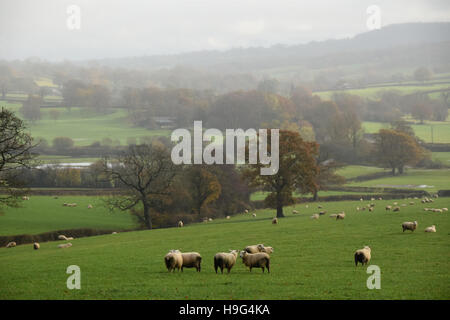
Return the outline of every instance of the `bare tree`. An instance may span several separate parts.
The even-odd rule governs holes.
[[[6,109],[2,108],[0,114],[0,210],[6,206],[17,207],[20,201],[20,197],[27,191],[23,189],[23,184],[19,181],[18,176],[21,168],[30,168],[33,162],[34,156],[30,150],[35,146],[32,142],[32,137],[27,133],[25,133],[25,127],[24,122],[20,119],[12,112]]]
[[[152,222],[150,212],[153,203],[162,197],[169,195],[170,188],[175,176],[178,171],[178,167],[174,165],[171,159],[169,150],[161,144],[155,144],[130,145],[126,151],[111,159],[107,158],[103,159],[103,168],[110,178],[126,188],[126,194],[120,197],[111,197],[107,200],[107,204],[112,208],[117,208],[121,210],[128,210],[134,208],[140,204],[143,206],[143,223],[147,229],[152,229]]]

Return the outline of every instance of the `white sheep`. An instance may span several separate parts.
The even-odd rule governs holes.
[[[252,216],[253,217],[255,218],[256,217],[256,213],[253,213]]]
[[[264,245],[262,244],[258,244],[256,245],[252,245],[245,247],[245,249],[244,250],[249,253],[255,253],[263,251],[264,247]]]
[[[67,237],[64,235],[58,235],[58,239],[61,240],[67,240]]]
[[[230,216],[226,216],[226,218],[228,221],[231,217]]]
[[[343,212],[336,215],[336,220],[343,219],[345,218],[345,213]]]
[[[416,229],[418,224],[417,221],[413,221],[415,222],[406,222],[402,223],[402,227],[404,233],[405,230],[411,230],[412,232]]]
[[[374,207],[369,207],[368,211],[369,209],[369,212],[373,212],[374,211]]]
[[[299,212],[298,211],[294,209],[295,210],[292,210],[293,215],[294,214],[298,214]]]
[[[65,239],[69,241],[75,239],[72,237],[68,237]]]
[[[400,211],[400,207],[396,206],[392,209],[393,212],[397,212]]]
[[[436,232],[436,228],[435,225],[430,226],[432,227],[427,227],[425,230],[425,232]]]
[[[240,256],[241,257],[243,262],[246,266],[250,268],[250,273],[253,267],[259,268],[263,268],[262,269],[263,274],[266,267],[268,271],[269,274],[270,272],[270,256],[266,253],[262,252],[251,254],[245,251],[241,251]]]
[[[214,220],[212,218],[208,218],[208,222],[212,222]]]
[[[58,245],[58,248],[67,248],[72,246],[72,244],[70,243],[64,243],[66,244],[62,244]]]
[[[225,267],[228,271],[229,274],[231,272],[230,271],[234,265],[235,265],[238,253],[238,250],[230,250],[230,252],[229,253],[221,252],[222,253],[217,253],[214,257],[214,266],[216,274],[217,274],[217,269],[220,268],[222,274],[223,274],[223,270]]]
[[[164,259],[166,267],[168,270],[168,272],[174,271],[176,269],[179,271],[182,267],[183,262],[181,252],[178,250],[171,250],[165,255]]]
[[[319,219],[319,214],[314,214],[309,218],[314,219]]]
[[[16,242],[12,241],[13,242],[9,242],[6,246],[6,248],[11,248],[16,246],[17,245]]]
[[[274,217],[272,220],[272,224],[278,224],[278,220],[277,217]]]
[[[274,251],[273,247],[265,247],[259,252],[264,252],[268,254],[272,254]]]
[[[357,266],[358,262],[362,264],[362,265],[366,264],[370,261],[371,257],[371,248],[367,246],[366,246],[362,249],[360,249],[355,251],[354,256],[355,266]]]
[[[249,210],[247,209],[246,208],[244,212],[246,213],[249,213]]]
[[[185,253],[181,253],[182,257],[182,263],[181,270],[183,273],[183,268],[191,268],[195,267],[198,273],[199,272],[201,271],[201,262],[202,258],[200,254],[197,252],[187,252]]]
[[[179,227],[183,227],[184,225],[182,221],[180,221],[182,220],[178,221],[177,226]]]
[[[447,212],[448,210],[448,208],[442,208],[443,211]]]
[[[33,249],[36,250],[40,249],[40,244],[36,242],[33,244]]]

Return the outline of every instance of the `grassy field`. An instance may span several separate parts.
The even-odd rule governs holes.
[[[63,229],[88,228],[92,228],[109,230],[114,229],[130,229],[136,226],[129,214],[117,211],[111,212],[106,208],[102,204],[101,198],[97,197],[81,196],[59,196],[57,200],[50,196],[31,196],[29,201],[22,201],[22,208],[9,208],[4,215],[0,215],[0,235],[35,234]],[[65,207],[61,205],[64,203],[77,203],[78,207]],[[93,209],[87,209],[88,204],[93,204]]]
[[[52,163],[50,164],[59,163],[74,163],[93,162],[97,161],[101,158],[87,157],[72,157],[68,156],[52,155],[41,155],[37,157],[38,161],[44,164],[47,164]]]
[[[34,251],[31,245],[21,245],[14,248],[0,248],[0,299],[287,299],[450,299],[449,272],[450,264],[449,239],[450,225],[448,213],[432,213],[423,211],[423,207],[450,207],[450,198],[439,198],[432,204],[418,204],[402,208],[400,212],[386,212],[383,207],[392,201],[376,201],[375,212],[358,212],[355,208],[360,202],[332,202],[322,204],[329,214],[344,210],[347,215],[345,220],[337,221],[326,216],[314,221],[308,217],[319,210],[312,206],[296,205],[299,215],[292,215],[290,207],[285,210],[286,218],[280,220],[279,225],[272,225],[270,221],[274,214],[273,210],[259,210],[255,219],[247,215],[234,216],[229,220],[217,220],[206,224],[202,223],[176,228],[131,232],[75,239],[71,248],[61,250],[56,247],[63,241],[42,243],[40,250]],[[213,268],[213,256],[217,252],[243,248],[247,245],[261,243],[273,246],[275,250],[271,257],[271,272],[263,274],[259,268],[250,273],[239,259],[230,274],[216,275]],[[162,260],[167,251],[175,248],[185,251],[199,251],[203,256],[201,273],[186,268],[183,273],[168,273]],[[354,267],[353,252],[367,244],[372,248],[372,259],[370,264],[379,266],[381,271],[381,290],[369,290],[366,286],[367,277],[366,267]],[[78,265],[81,270],[81,290],[69,290],[66,286],[66,268],[70,265]],[[415,232],[402,232],[401,222],[418,220],[419,226]],[[433,224],[437,226],[437,233],[424,233],[424,228]]]
[[[346,178],[347,179],[355,178],[359,176],[367,175],[386,171],[385,169],[381,168],[368,166],[354,165],[349,165],[344,167],[340,168],[336,171],[337,174],[342,176]]]
[[[126,111],[122,109],[115,109],[115,112],[105,115],[101,115],[91,114],[84,109],[78,108],[73,108],[69,111],[64,108],[46,108],[41,111],[41,120],[34,123],[28,122],[28,129],[34,138],[44,138],[51,144],[53,139],[57,137],[68,137],[74,140],[75,145],[82,146],[89,145],[96,141],[102,142],[105,137],[113,140],[113,142],[119,141],[122,146],[126,144],[128,138],[136,138],[139,143],[140,138],[155,136],[169,136],[170,130],[148,130],[144,128],[132,127],[126,120]],[[0,101],[0,106],[4,106],[16,112],[20,116],[19,110],[22,105],[15,103],[13,104]],[[54,109],[60,110],[60,117],[56,120],[51,119],[50,111]]]
[[[391,176],[360,182],[355,182],[347,184],[350,186],[377,187],[392,187],[405,188],[422,189],[432,193],[443,189],[450,189],[450,169],[431,170],[413,169],[408,169],[404,175]]]
[[[443,164],[450,165],[450,152],[433,152],[432,155],[432,159],[436,161],[437,160],[441,161]]]
[[[425,124],[415,124],[411,125],[415,133],[418,137],[426,142],[443,143],[450,143],[450,122],[426,121]],[[382,129],[387,129],[390,127],[389,123],[371,122],[364,121],[363,126],[365,132],[370,133],[375,133]]]

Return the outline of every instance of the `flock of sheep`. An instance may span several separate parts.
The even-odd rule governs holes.
[[[269,274],[270,272],[270,254],[274,252],[273,247],[267,247],[262,244],[258,244],[249,246],[248,246],[243,250],[239,252],[238,250],[230,250],[230,252],[219,252],[214,255],[214,268],[217,274],[219,268],[222,274],[225,268],[229,274],[237,260],[238,252],[243,262],[249,268],[251,273],[252,268],[261,268],[263,273],[266,267]],[[170,250],[164,257],[165,266],[169,272],[173,272],[175,269],[183,271],[183,268],[196,268],[197,272],[201,271],[202,256],[197,252],[189,252],[183,253],[178,250]]]

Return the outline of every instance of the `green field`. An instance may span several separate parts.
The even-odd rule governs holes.
[[[368,166],[354,165],[350,165],[337,169],[336,171],[337,174],[349,179],[355,178],[359,176],[368,175],[381,172],[385,172],[386,170],[382,168]]]
[[[441,161],[442,163],[446,165],[450,165],[450,152],[433,152],[432,155],[432,160],[436,161],[437,160]]]
[[[361,205],[359,201],[321,203],[330,214],[345,210],[347,217],[339,222],[324,215],[318,220],[313,220],[308,217],[319,209],[297,205],[298,215],[292,215],[291,209],[285,208],[286,218],[280,220],[279,225],[272,225],[273,210],[258,210],[256,219],[246,215],[235,216],[228,220],[217,219],[211,223],[200,223],[178,228],[131,232],[75,239],[71,248],[63,249],[56,248],[62,241],[41,243],[41,250],[34,251],[30,244],[20,245],[15,248],[0,248],[0,299],[228,299],[450,299],[449,272],[450,264],[449,239],[450,225],[448,213],[432,213],[423,211],[423,207],[450,207],[450,198],[439,198],[432,204],[418,204],[402,208],[398,213],[384,211],[384,206],[393,201],[376,201],[375,212],[359,212],[354,208]],[[249,244],[263,243],[274,247],[274,252],[271,256],[271,272],[263,274],[259,268],[250,273],[239,259],[229,275],[215,274],[213,267],[213,256],[217,252],[243,248]],[[162,260],[167,251],[175,248],[185,251],[199,251],[203,256],[202,271],[198,273],[192,269],[185,269],[183,273],[168,273]],[[354,267],[353,252],[368,244],[372,249],[371,265],[378,265],[381,271],[381,290],[369,290],[366,286],[368,275],[365,267]],[[70,265],[78,265],[81,270],[81,290],[69,290],[66,286],[66,268]],[[401,222],[418,220],[418,228],[414,233],[401,231]],[[437,226],[437,233],[424,233],[424,228],[433,224]]]
[[[450,169],[431,170],[413,169],[408,169],[403,175],[391,176],[360,182],[355,182],[347,184],[350,186],[375,187],[388,187],[420,189],[430,192],[436,192],[439,190],[450,189]]]
[[[415,124],[411,125],[417,137],[418,137],[426,142],[441,143],[450,143],[450,122],[426,121],[425,124]],[[365,121],[363,124],[363,129],[368,133],[377,133],[381,129],[387,129],[390,127],[390,123],[372,122]]]
[[[68,156],[52,155],[40,155],[37,157],[37,161],[44,164],[68,163],[76,163],[91,162],[95,162],[99,160],[101,158],[87,157],[72,157]]]
[[[111,212],[106,208],[102,204],[101,198],[97,197],[79,196],[59,196],[57,200],[50,196],[31,196],[29,201],[22,201],[22,208],[9,208],[4,215],[0,215],[0,236],[24,234],[36,234],[64,229],[91,228],[108,230],[115,229],[122,230],[136,227],[130,215],[126,213],[115,211]],[[77,203],[78,207],[65,207],[61,205],[64,203]],[[93,204],[93,209],[87,209],[88,204]]]
[[[121,145],[126,145],[128,138],[136,138],[138,143],[142,137],[163,136],[169,136],[170,130],[148,130],[144,128],[137,127],[133,127],[126,121],[126,111],[122,109],[115,109],[115,112],[105,115],[90,114],[85,108],[72,108],[70,111],[65,108],[46,108],[41,111],[41,120],[27,123],[28,129],[34,138],[44,138],[51,144],[53,139],[57,137],[68,137],[74,140],[75,145],[80,146],[86,146],[91,144],[96,141],[102,142],[103,138],[109,138],[114,142],[119,141]],[[13,104],[0,101],[0,106],[4,106],[16,112],[21,117],[19,110],[22,105],[15,103]],[[56,120],[51,119],[50,111],[54,109],[60,111],[60,117]]]

